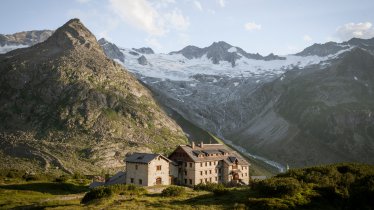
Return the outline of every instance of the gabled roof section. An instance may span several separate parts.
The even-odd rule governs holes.
[[[125,162],[138,163],[148,163],[155,159],[156,158],[160,156],[164,159],[169,162],[171,162],[171,160],[170,160],[164,156],[160,154],[146,153],[134,153],[127,157],[126,158]]]

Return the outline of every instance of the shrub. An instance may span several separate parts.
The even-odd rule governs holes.
[[[87,193],[85,195],[81,201],[81,203],[86,204],[94,200],[102,199],[105,198],[109,198],[113,196],[113,192],[110,188],[106,187],[98,187],[91,190]]]
[[[167,197],[173,197],[180,196],[184,194],[185,194],[186,191],[184,187],[178,186],[171,186],[166,188],[162,191],[161,195]]]
[[[290,196],[293,195],[301,190],[301,186],[298,180],[290,177],[288,178],[274,178],[261,181],[255,184],[254,188],[262,195],[266,197],[282,197],[288,195]]]
[[[62,183],[66,182],[69,178],[69,177],[65,175],[61,175],[61,176],[56,178],[55,181],[55,182]]]

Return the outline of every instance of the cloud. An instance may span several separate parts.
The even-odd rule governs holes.
[[[226,4],[225,0],[218,0],[218,3],[220,7],[224,8]]]
[[[245,30],[249,31],[256,30],[261,30],[262,26],[259,24],[254,23],[256,22],[249,22],[245,24],[244,25]]]
[[[303,38],[304,41],[307,42],[311,42],[312,41],[312,37],[308,35],[304,35]]]
[[[365,39],[374,37],[374,30],[373,26],[371,22],[361,22],[359,23],[348,23],[342,26],[338,27],[337,32],[336,30],[336,35],[341,41],[345,41],[355,37],[358,38],[363,38]]]
[[[196,0],[193,2],[196,8],[201,11],[203,10],[201,3],[198,1]]]
[[[183,15],[179,9],[175,8],[173,11],[164,15],[165,20],[168,24],[169,25],[175,29],[181,31],[187,30],[190,24],[190,23],[188,18],[183,16]]]
[[[125,22],[133,26],[146,32],[152,36],[162,36],[169,32],[171,29],[180,30],[187,30],[190,24],[188,17],[184,16],[181,11],[177,8],[175,8],[170,12],[167,11],[168,8],[163,8],[161,13],[159,12],[161,7],[168,7],[167,5],[176,2],[173,0],[163,0],[156,3],[152,3],[146,0],[109,0],[111,9]]]

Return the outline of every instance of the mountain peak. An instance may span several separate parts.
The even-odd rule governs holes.
[[[66,49],[67,49],[79,46],[83,46],[90,49],[93,48],[100,49],[100,47],[95,37],[84,25],[79,19],[75,18],[70,20],[62,26],[56,30],[54,34],[46,41],[50,43],[51,44],[55,44],[61,48]]]

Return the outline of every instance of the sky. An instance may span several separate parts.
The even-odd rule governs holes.
[[[71,18],[79,18],[85,25],[99,39],[103,37],[121,47],[127,48],[148,46],[160,53],[166,53],[179,50],[188,45],[194,45],[200,47],[206,47],[216,41],[224,41],[234,46],[238,46],[251,53],[258,53],[265,55],[272,53],[283,55],[295,53],[315,43],[324,43],[330,41],[342,42],[354,37],[363,38],[369,38],[374,37],[374,0],[368,0],[62,0],[0,0],[0,34],[10,34],[21,31],[50,29],[54,30],[61,26]]]

